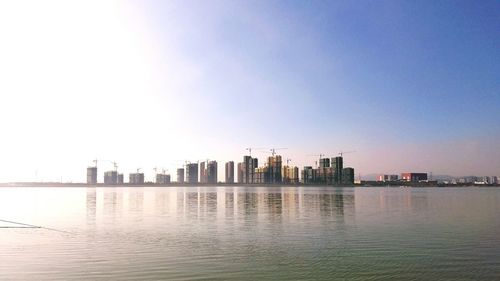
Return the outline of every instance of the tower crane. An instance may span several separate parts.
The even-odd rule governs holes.
[[[280,150],[289,149],[287,148],[272,148],[270,149],[272,156],[275,156],[276,152],[276,150]]]
[[[338,154],[341,156],[339,157],[343,157],[343,154],[352,153],[357,152],[355,151],[340,151]]]
[[[249,151],[249,156],[251,156],[252,149],[253,150],[259,149],[263,149],[265,148],[257,147],[258,148],[254,147],[247,147],[249,148],[245,148],[245,150]]]
[[[322,153],[319,154],[311,155],[307,155],[310,156],[316,156],[320,158],[318,159],[321,159],[326,155]],[[319,160],[317,161],[315,161],[315,164],[317,168],[318,166]]]

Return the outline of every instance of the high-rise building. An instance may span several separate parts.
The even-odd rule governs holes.
[[[491,176],[491,184],[498,184],[498,177],[496,176]]]
[[[198,183],[198,164],[196,163],[189,163],[191,164],[186,164],[186,182],[189,183]]]
[[[184,183],[185,173],[185,169],[183,168],[178,168],[177,171],[177,183]]]
[[[354,169],[350,167],[347,167],[342,169],[342,184],[345,185],[353,185],[354,183]]]
[[[343,164],[343,160],[342,156],[338,156],[331,159],[331,167],[333,170],[334,175],[333,176],[333,184],[341,184],[342,182],[342,176]]]
[[[282,157],[279,155],[276,155],[268,157],[267,166],[269,174],[269,182],[265,182],[268,183],[274,184],[278,183],[282,183]]]
[[[144,173],[140,173],[139,172],[135,173],[130,173],[129,176],[129,183],[132,184],[144,184]]]
[[[169,174],[161,173],[157,173],[156,176],[156,184],[169,184],[171,180]]]
[[[116,185],[118,182],[118,175],[117,171],[108,171],[104,173],[104,184],[109,185]]]
[[[234,183],[234,162],[232,161],[228,161],[230,162],[225,163],[225,183],[230,183],[230,184]]]
[[[427,181],[428,177],[427,178],[427,173],[402,173],[401,176],[401,178],[403,181],[412,182]]]
[[[97,167],[88,167],[87,170],[87,184],[97,184]]]
[[[238,165],[241,170],[241,180],[242,178],[241,182],[239,177],[238,182],[245,183],[253,183],[254,181],[254,176],[255,170],[258,166],[258,160],[257,158],[253,158],[250,156],[244,156],[243,162],[238,164]],[[240,174],[240,171],[238,171],[238,174]]]
[[[283,165],[282,171],[283,183],[290,184],[294,184],[299,183],[299,171],[298,167],[285,165],[284,167]]]
[[[211,161],[209,162],[208,162],[205,174],[206,174],[206,182],[212,184],[213,184],[217,183],[218,177],[218,165],[216,161]]]
[[[124,182],[124,175],[122,174],[118,174],[117,183],[118,184],[123,184]]]
[[[238,163],[237,166],[237,179],[238,183],[244,183],[243,178],[243,163]]]
[[[320,158],[319,161],[319,167],[322,168],[326,168],[330,167],[330,159],[328,158]]]
[[[311,166],[305,166],[302,171],[302,183],[307,184],[312,184],[316,182],[316,170]]]
[[[204,161],[199,164],[199,171],[200,175],[199,180],[200,183],[207,183],[207,172],[206,161],[205,163]]]

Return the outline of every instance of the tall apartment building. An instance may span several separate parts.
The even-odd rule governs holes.
[[[87,184],[97,184],[97,167],[88,167],[87,170]]]
[[[240,170],[241,172],[241,178],[238,178],[238,182],[243,183],[253,183],[254,181],[255,168],[259,167],[258,166],[258,160],[257,158],[253,158],[250,156],[244,156],[243,162],[242,162],[238,164],[239,168],[238,175],[240,175]]]
[[[130,173],[129,176],[129,183],[132,184],[144,184],[144,173],[139,173],[140,172],[136,173]]]
[[[333,184],[342,184],[342,178],[343,162],[343,158],[342,156],[338,156],[338,157],[331,158],[331,167],[333,170],[334,175],[333,176]]]
[[[314,170],[312,166],[305,166],[302,171],[302,177],[301,175],[302,181],[302,183],[307,184],[312,184],[316,182],[316,170],[315,168]]]
[[[185,169],[183,168],[178,168],[177,171],[177,183],[184,183],[185,173]]]
[[[228,161],[230,162],[225,163],[225,183],[230,183],[230,184],[234,183],[234,162],[232,161]]]
[[[199,175],[200,173],[199,182],[202,183],[207,183],[207,171],[206,162],[204,161],[199,164]]]
[[[104,173],[104,184],[109,185],[114,185],[118,184],[118,172],[116,171],[108,171]]]
[[[285,165],[282,169],[283,183],[290,184],[295,184],[299,183],[299,171],[298,167]]]
[[[118,184],[123,184],[124,182],[124,175],[122,174],[118,174],[117,183]]]
[[[196,163],[191,163],[186,165],[186,182],[189,183],[198,183],[198,164]]]
[[[237,182],[240,183],[244,183],[243,180],[243,162],[242,164],[241,162],[237,164]]]
[[[275,183],[282,183],[282,157],[279,155],[276,155],[268,157],[267,161],[267,165],[269,176],[269,181],[265,183],[277,184]]]
[[[169,184],[171,180],[171,178],[169,174],[161,173],[157,173],[156,176],[156,184]]]
[[[347,167],[342,169],[342,184],[345,185],[353,185],[354,183],[354,169],[350,167]]]
[[[206,183],[213,184],[217,183],[218,179],[218,165],[216,161],[211,161],[207,163],[207,167],[205,172],[206,176]]]

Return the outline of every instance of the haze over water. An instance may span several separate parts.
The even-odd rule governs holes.
[[[0,280],[6,280],[248,280],[342,280],[491,280],[500,278],[500,190],[485,188],[404,188],[258,187],[120,187],[116,188],[0,188],[0,219],[27,223],[69,232],[29,228],[0,228]],[[16,226],[1,221],[0,226]]]

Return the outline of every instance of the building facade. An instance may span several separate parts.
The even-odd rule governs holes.
[[[185,173],[185,169],[183,168],[178,168],[177,171],[177,183],[184,183]]]
[[[191,164],[186,164],[186,182],[189,183],[198,183],[198,164],[196,163],[189,163]]]
[[[243,160],[244,161],[238,164],[239,169],[238,173],[239,177],[241,173],[241,177],[238,178],[238,182],[241,183],[254,183],[255,168],[259,167],[258,166],[258,160],[257,158],[253,158],[250,156],[244,156]]]
[[[230,162],[225,163],[225,183],[229,183],[230,184],[234,183],[234,162],[232,161],[228,161]]]
[[[383,174],[385,175],[381,175],[377,176],[377,181],[382,182],[387,182],[398,181],[398,175],[391,175]]]
[[[354,169],[350,167],[346,167],[348,168],[343,168],[342,173],[342,184],[345,185],[353,185],[354,183],[354,177],[355,177],[354,173]]]
[[[88,167],[87,170],[87,184],[93,184],[93,185],[97,184],[97,167]]]
[[[207,167],[205,172],[206,176],[206,183],[212,184],[216,184],[218,180],[218,163],[215,161],[211,161],[207,163]]]
[[[144,173],[130,173],[129,176],[129,183],[132,184],[144,184]]]
[[[104,184],[109,185],[116,185],[118,182],[118,175],[117,171],[108,171],[104,173]]]
[[[402,173],[401,176],[401,180],[409,182],[413,182],[426,181],[428,180],[427,173]]]

